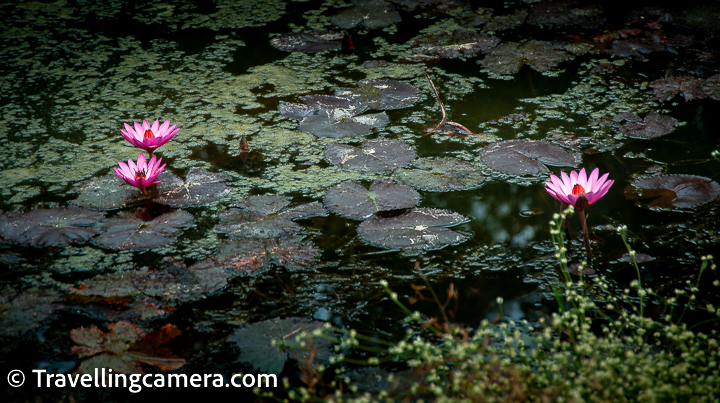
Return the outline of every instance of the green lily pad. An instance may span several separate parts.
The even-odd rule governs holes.
[[[335,96],[348,99],[356,104],[366,106],[371,109],[386,110],[403,108],[412,105],[420,99],[420,90],[413,86],[403,82],[392,80],[376,79],[378,80],[363,80],[358,82],[356,88],[340,88],[335,92]]]
[[[156,202],[174,207],[193,207],[208,204],[221,199],[228,195],[231,191],[224,182],[228,179],[226,174],[222,173],[211,173],[198,168],[194,167],[189,170],[185,181],[170,173],[163,177],[163,182],[157,185],[158,197],[153,200]]]
[[[371,185],[369,190],[355,182],[347,181],[328,189],[324,199],[325,206],[331,211],[337,214],[348,218],[362,220],[377,212],[413,208],[420,202],[420,194],[411,187],[386,180],[378,180]]]
[[[717,198],[720,194],[720,185],[711,179],[706,177],[691,175],[659,175],[635,181],[626,187],[624,191],[626,199],[635,199],[656,198],[649,204],[649,208],[660,209],[693,208],[709,202]]]
[[[243,276],[255,276],[266,272],[271,269],[273,264],[284,267],[290,271],[297,271],[310,269],[318,263],[321,252],[311,241],[303,240],[303,236],[292,236],[294,237],[272,238],[259,239],[255,238],[248,238],[240,240],[231,240],[222,244],[213,258],[222,264],[232,266],[237,270],[236,274]]]
[[[362,222],[357,229],[358,235],[362,241],[378,247],[390,249],[399,249],[406,253],[418,253],[423,251],[440,249],[450,245],[458,244],[467,241],[472,235],[471,233],[451,230],[449,227],[468,222],[468,218],[460,214],[447,210],[431,208],[416,208],[399,215],[387,217],[375,215]]]
[[[350,145],[337,143],[326,146],[324,155],[328,162],[345,169],[363,172],[388,172],[407,165],[415,159],[416,154],[413,148],[408,144],[398,140],[383,138],[377,138],[364,141],[359,148]]]
[[[349,29],[361,25],[370,29],[381,28],[389,26],[400,22],[401,18],[399,13],[395,11],[390,3],[379,0],[353,0],[354,7],[350,8],[339,13],[331,18],[332,23],[342,29]]]
[[[523,65],[527,64],[535,70],[541,72],[545,72],[554,69],[562,62],[572,58],[570,55],[554,47],[551,43],[534,40],[530,40],[520,43],[510,43],[502,44],[489,50],[487,56],[482,60],[478,61],[479,64],[489,71],[499,74],[513,74],[518,72]]]
[[[292,52],[295,51],[310,53],[330,50],[339,49],[341,45],[340,41],[343,37],[342,33],[330,31],[313,30],[315,31],[295,32],[287,33],[271,39],[271,45],[281,50]]]
[[[439,192],[471,189],[479,187],[485,181],[485,177],[482,173],[480,167],[458,159],[452,158],[422,158],[415,161],[413,165],[416,168],[402,168],[397,170],[393,176],[396,180],[420,190],[433,191]]]
[[[99,178],[93,178],[88,182],[75,188],[79,195],[76,199],[71,201],[72,204],[77,206],[102,210],[114,210],[123,208],[140,201],[146,199],[138,189],[131,186],[125,185],[123,181],[114,174],[110,174]],[[160,179],[165,179],[167,175],[165,172]]]
[[[135,250],[150,249],[172,243],[180,233],[180,229],[190,227],[193,223],[193,215],[180,209],[173,212],[166,213],[154,218],[150,221],[144,221],[131,212],[122,212],[108,221],[104,226],[105,231],[92,240],[99,245],[112,249],[125,250]]]
[[[441,57],[448,58],[469,57],[488,50],[494,47],[499,43],[499,38],[485,34],[478,34],[472,31],[466,30],[457,30],[452,32],[445,32],[434,34],[427,34],[415,39],[413,52],[418,53],[429,54],[434,53]]]
[[[252,365],[254,370],[262,373],[275,374],[280,374],[289,357],[301,361],[311,358],[319,362],[324,362],[328,360],[331,354],[329,347],[332,343],[328,339],[316,336],[309,339],[297,339],[300,334],[311,334],[325,325],[323,322],[309,320],[304,318],[288,318],[284,319],[272,319],[248,325],[235,331],[226,341],[234,343],[241,349],[237,362],[244,362]]]
[[[507,140],[490,144],[481,151],[481,161],[492,169],[509,175],[520,176],[540,176],[550,172],[543,164],[566,167],[576,167],[582,159],[579,154],[567,151],[558,145],[542,141],[528,140]]]
[[[56,207],[54,208],[42,208],[21,212],[11,212],[0,214],[0,237],[8,241],[13,242],[38,246],[57,246],[85,242],[98,233],[102,224],[105,220],[103,212],[77,207]]]

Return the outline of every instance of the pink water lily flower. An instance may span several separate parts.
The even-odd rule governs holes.
[[[557,200],[573,206],[576,208],[583,207],[578,205],[578,200],[582,195],[587,201],[587,206],[591,205],[605,195],[614,182],[614,180],[607,180],[608,172],[599,178],[599,169],[595,168],[587,178],[584,168],[580,170],[579,174],[571,170],[569,177],[565,172],[561,172],[561,179],[554,175],[550,175],[551,182],[546,182],[546,191]]]
[[[160,173],[164,170],[166,164],[163,164],[160,168],[159,166],[163,158],[158,159],[154,156],[147,162],[145,157],[142,153],[138,155],[137,164],[132,160],[128,160],[127,164],[121,161],[117,162],[120,168],[113,168],[117,175],[131,185],[140,188],[145,194],[145,187],[160,182],[155,180]]]
[[[176,128],[177,125],[170,126],[170,120],[166,120],[161,126],[159,120],[155,120],[151,126],[147,120],[144,120],[142,124],[134,121],[134,128],[124,122],[125,130],[119,130],[124,138],[137,147],[146,150],[152,155],[153,151],[167,142],[178,132],[180,128]]]

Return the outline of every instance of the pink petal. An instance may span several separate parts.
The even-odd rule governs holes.
[[[586,185],[588,184],[586,172],[584,168],[582,168],[579,173],[577,180],[577,184],[578,184],[584,189],[587,191],[590,188]]]
[[[160,127],[158,131],[158,136],[163,137],[168,133],[168,129],[170,125],[170,120],[166,120]]]
[[[143,128],[141,124],[135,121],[134,124],[135,133],[135,137],[138,138],[138,136],[140,136],[144,134],[144,132]]]
[[[564,194],[572,193],[573,182],[572,181],[565,172],[560,172],[560,176],[562,176],[563,188],[562,186],[563,192]]]
[[[137,171],[146,171],[147,173],[147,162],[145,157],[143,153],[142,153],[140,154],[139,154],[137,162]]]
[[[594,192],[597,190],[595,187],[596,182],[597,183],[598,179],[599,169],[595,168],[591,173],[587,183],[588,187],[584,189]]]
[[[601,187],[605,184],[609,175],[609,173],[607,173],[602,176],[602,177],[599,178],[597,183],[596,183],[594,191],[597,193]]]
[[[158,132],[159,125],[159,121],[157,118],[153,123],[151,129],[154,134],[157,134]]]
[[[150,129],[150,125],[148,121],[147,120],[143,120],[142,127],[142,133],[143,135],[146,130]]]

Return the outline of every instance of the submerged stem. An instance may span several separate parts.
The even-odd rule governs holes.
[[[583,239],[586,251],[587,256],[588,266],[590,266],[592,255],[590,246],[589,237],[584,210],[579,210],[579,215],[581,223],[583,234]]]

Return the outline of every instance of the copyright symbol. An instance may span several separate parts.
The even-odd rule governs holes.
[[[7,379],[10,386],[13,387],[19,387],[23,385],[25,381],[25,377],[23,372],[19,370],[16,369],[9,372]]]

